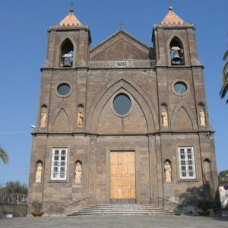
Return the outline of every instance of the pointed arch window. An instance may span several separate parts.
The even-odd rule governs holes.
[[[170,45],[170,57],[171,65],[183,65],[184,63],[184,52],[183,45],[180,39],[176,37],[175,37],[171,40]]]
[[[60,65],[64,67],[71,67],[73,66],[74,56],[74,48],[72,42],[68,38],[64,41],[63,42],[61,46],[61,61]]]

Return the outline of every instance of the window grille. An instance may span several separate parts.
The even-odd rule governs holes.
[[[67,155],[68,149],[66,148],[53,148],[52,151],[52,161],[51,176],[51,180],[66,180],[67,162]]]
[[[194,152],[193,147],[178,147],[179,161],[180,179],[195,179],[196,177],[195,171],[195,167]]]

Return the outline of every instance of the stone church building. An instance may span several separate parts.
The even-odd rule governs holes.
[[[89,27],[82,24],[71,9],[69,14],[57,25],[50,27],[48,31],[49,36],[46,60],[44,65],[41,69],[42,74],[40,92],[37,125],[32,134],[33,139],[29,186],[29,204],[35,200],[42,201],[45,214],[64,214],[90,205],[107,204],[151,204],[163,207],[169,203],[181,204],[196,191],[205,193],[205,197],[213,197],[217,188],[217,173],[213,134],[213,130],[209,123],[203,72],[203,66],[198,58],[195,35],[195,29],[193,25],[184,21],[170,8],[167,14],[160,24],[155,24],[152,33],[152,45],[148,46],[122,29],[94,47],[90,48],[91,38]]]

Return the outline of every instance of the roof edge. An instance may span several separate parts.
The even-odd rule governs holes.
[[[105,43],[112,39],[113,37],[118,35],[118,34],[122,33],[126,35],[132,39],[133,39],[137,42],[144,46],[145,48],[150,49],[150,46],[149,46],[143,42],[139,40],[129,33],[124,30],[120,29],[122,30],[119,30],[111,35],[107,38],[101,42],[97,44],[97,45],[90,49],[90,53],[92,52],[101,46]]]

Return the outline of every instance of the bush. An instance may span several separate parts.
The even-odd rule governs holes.
[[[224,177],[228,176],[228,170],[224,170],[220,172],[219,175],[220,177]]]
[[[32,206],[34,210],[34,212],[40,212],[42,207],[42,203],[37,200],[35,200],[32,202]]]

